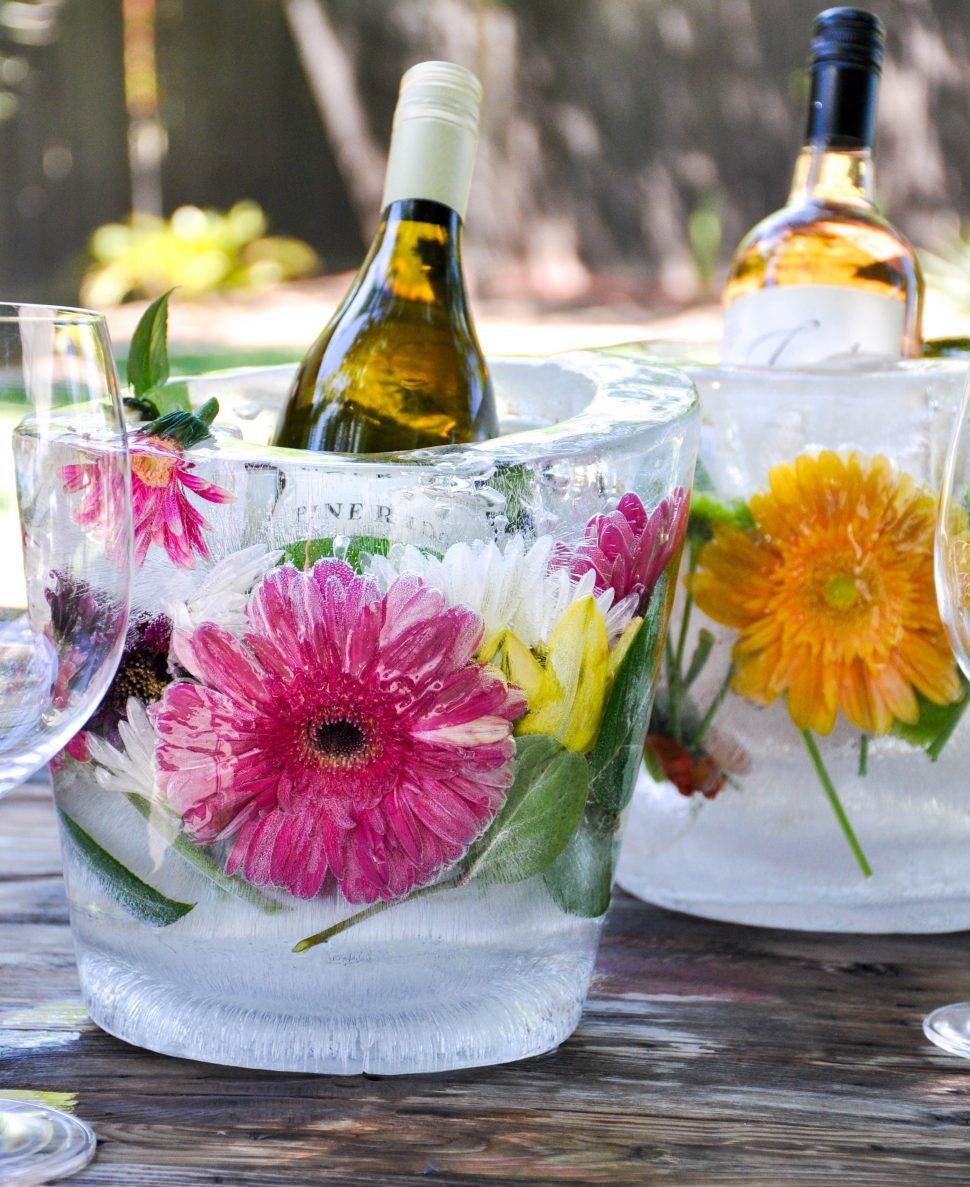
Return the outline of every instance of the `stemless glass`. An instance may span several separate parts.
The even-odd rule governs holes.
[[[970,676],[970,384],[967,385],[956,423],[945,468],[936,540],[935,563],[937,593],[942,617],[956,657],[965,675]],[[970,1059],[970,1000],[937,1008],[924,1019],[923,1028],[927,1038],[938,1046],[955,1055]]]
[[[118,382],[103,317],[86,311],[34,305],[0,304],[0,796],[51,760],[69,764],[85,745],[81,728],[100,701],[116,670],[127,628],[132,562],[132,531],[129,462]],[[65,1113],[25,1100],[0,1097],[0,1182],[9,1187],[45,1183],[82,1168],[93,1155],[96,1139],[87,1125]]]

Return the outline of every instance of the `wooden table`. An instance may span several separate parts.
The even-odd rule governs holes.
[[[970,1066],[936,1051],[923,1039],[919,1020],[930,1007],[970,994],[969,938],[816,936],[715,924],[659,910],[620,895],[609,918],[588,1008],[576,1034],[557,1052],[541,1059],[485,1070],[400,1079],[318,1077],[246,1071],[171,1059],[135,1049],[100,1032],[86,1019],[78,995],[51,803],[44,787],[29,787],[0,802],[0,1089],[62,1094],[97,1130],[101,1147],[93,1165],[71,1181],[81,1187],[276,1187],[323,1183],[359,1184],[576,1183],[903,1185],[970,1183]]]

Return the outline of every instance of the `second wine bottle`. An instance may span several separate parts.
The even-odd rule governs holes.
[[[276,445],[315,450],[376,453],[487,439],[497,435],[498,428],[490,379],[469,311],[461,263],[460,238],[477,145],[481,86],[469,71],[447,62],[424,62],[410,69],[403,77],[394,120],[379,228],[350,291],[305,357],[277,427]]]

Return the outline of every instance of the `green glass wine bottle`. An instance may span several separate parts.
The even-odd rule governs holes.
[[[497,435],[498,427],[489,375],[470,314],[461,263],[460,238],[477,144],[481,86],[472,73],[448,62],[425,62],[412,67],[403,77],[394,121],[379,228],[349,292],[302,362],[273,439],[276,445],[322,451],[376,453],[487,439]]]

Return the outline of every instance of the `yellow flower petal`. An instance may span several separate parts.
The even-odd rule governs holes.
[[[572,604],[551,632],[546,648],[546,661],[538,688],[532,697],[526,692],[529,710],[518,724],[516,732],[524,734],[546,734],[556,738],[568,749],[584,752],[592,747],[600,725],[608,686],[609,650],[605,621],[593,598],[588,596]]]
[[[634,617],[628,624],[609,655],[608,679],[611,684],[642,624],[642,618]]]

